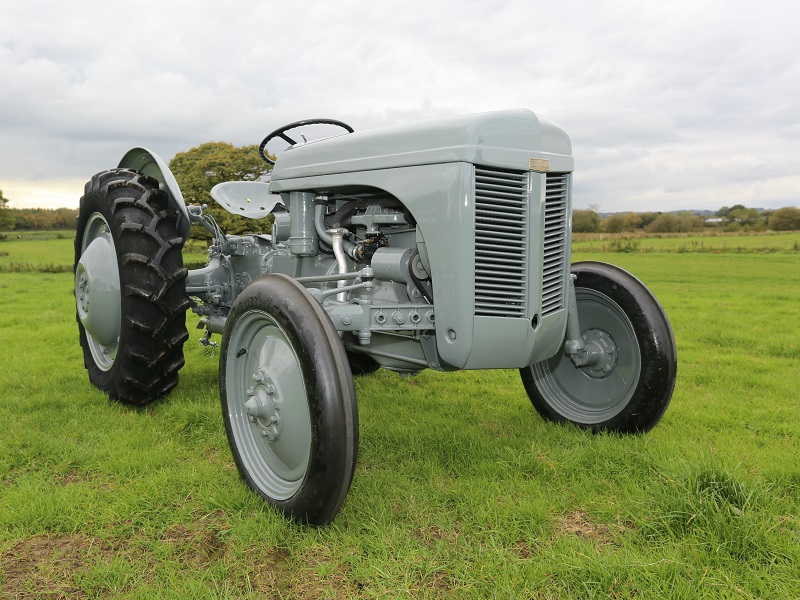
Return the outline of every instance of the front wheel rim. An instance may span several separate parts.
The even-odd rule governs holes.
[[[229,424],[241,459],[255,486],[268,497],[280,501],[292,497],[300,488],[307,473],[311,450],[312,432],[306,385],[300,360],[286,332],[273,317],[261,311],[252,311],[243,315],[232,331],[228,347],[225,390]]]
[[[563,351],[551,359],[536,364],[531,367],[540,394],[553,409],[569,421],[591,425],[606,422],[621,413],[634,395],[641,372],[641,353],[633,325],[621,307],[605,294],[589,288],[576,288],[579,319],[583,333],[595,336],[599,334],[614,342],[615,361],[608,372],[598,377],[598,372],[576,367]]]

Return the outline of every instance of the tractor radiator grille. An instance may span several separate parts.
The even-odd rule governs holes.
[[[475,166],[475,315],[503,317],[526,317],[526,308],[528,245],[528,172],[504,170]]]
[[[567,254],[568,234],[567,223],[569,174],[561,173],[547,174],[546,183],[545,214],[544,223],[544,238],[542,282],[542,304],[541,315],[545,316],[564,307],[564,291],[565,271],[567,267]]]

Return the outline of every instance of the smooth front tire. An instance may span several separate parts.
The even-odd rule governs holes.
[[[675,383],[677,368],[676,348],[670,324],[660,304],[646,286],[631,274],[615,266],[597,262],[585,262],[573,264],[578,315],[583,340],[594,348],[598,358],[591,364],[579,368],[563,350],[553,357],[520,370],[523,384],[536,410],[548,421],[572,423],[584,428],[630,433],[649,431],[660,420],[670,401]]]
[[[183,345],[188,336],[185,324],[185,314],[189,304],[184,284],[187,274],[181,254],[184,241],[177,229],[178,213],[169,207],[167,196],[154,179],[125,169],[116,169],[96,174],[87,184],[80,205],[75,242],[75,282],[76,316],[85,365],[91,382],[113,399],[136,405],[146,404],[166,394],[177,385],[179,369],[184,365]]]
[[[340,510],[354,474],[358,443],[358,421],[355,392],[346,354],[338,334],[326,312],[307,290],[293,279],[279,274],[268,274],[253,280],[236,300],[227,319],[222,341],[220,375],[220,391],[226,433],[238,471],[248,486],[289,517],[303,523],[322,525],[329,523]]]

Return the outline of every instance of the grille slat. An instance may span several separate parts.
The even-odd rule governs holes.
[[[512,318],[526,317],[527,312],[530,245],[529,232],[529,171],[510,171],[487,167],[475,166],[475,315]],[[569,173],[547,173],[545,183],[544,226],[537,241],[542,244],[541,289],[541,317],[565,307],[564,282],[568,266],[567,259],[569,192]]]
[[[567,254],[566,250],[567,236],[567,214],[568,206],[569,174],[549,173],[547,176],[546,185],[543,262],[542,279],[542,317],[564,308],[564,283],[567,266]]]
[[[528,241],[528,173],[475,166],[475,265],[475,315],[501,317],[524,317],[526,313]]]

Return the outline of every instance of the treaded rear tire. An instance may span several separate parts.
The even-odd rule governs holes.
[[[178,213],[169,207],[167,195],[153,178],[128,170],[114,169],[96,174],[86,185],[80,205],[75,242],[76,299],[79,305],[76,315],[84,361],[91,383],[114,399],[133,405],[145,405],[165,395],[178,384],[178,370],[184,365],[183,344],[189,338],[184,318],[189,304],[184,282],[188,272],[183,266],[182,247],[185,241],[177,230]],[[80,320],[94,308],[82,297],[78,273],[86,271],[79,264],[98,227],[104,231],[106,246],[113,246],[118,270],[120,313],[117,341],[109,343],[98,342]],[[99,286],[103,281],[90,282]]]

